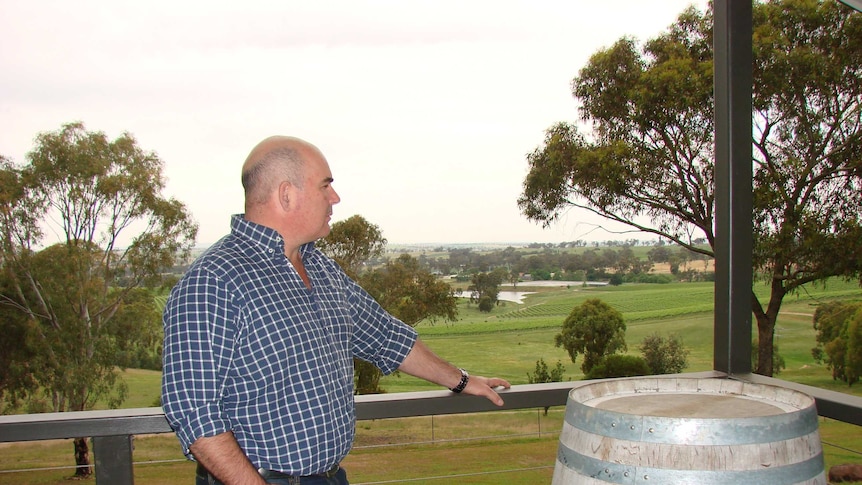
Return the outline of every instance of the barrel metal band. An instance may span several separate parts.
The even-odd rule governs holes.
[[[818,454],[805,461],[776,467],[737,471],[681,470],[625,465],[603,461],[583,455],[560,444],[557,458],[560,463],[583,476],[587,476],[601,481],[623,485],[646,484],[679,484],[722,485],[732,483],[802,483],[824,473],[824,463],[822,454]]]
[[[765,416],[730,419],[704,418],[674,418],[628,414],[587,406],[581,403],[570,401],[566,410],[566,423],[578,429],[597,435],[624,440],[654,443],[689,445],[729,445],[765,443],[795,438],[815,432],[818,426],[816,410],[812,405],[796,412]]]

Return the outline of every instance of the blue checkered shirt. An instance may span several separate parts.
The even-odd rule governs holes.
[[[284,254],[284,241],[277,232],[234,215],[231,221],[231,233],[219,241],[195,262],[171,292],[164,313],[164,362],[162,386],[162,406],[186,453],[191,458],[189,447],[196,439],[232,430],[239,444],[255,466],[300,475],[321,473],[342,460],[351,448],[355,429],[355,413],[352,357],[371,361],[387,375],[397,369],[416,341],[416,331],[387,313],[331,260],[309,243],[301,247],[303,262],[313,287],[309,290]]]

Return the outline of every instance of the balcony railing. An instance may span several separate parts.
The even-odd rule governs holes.
[[[133,439],[134,435],[168,433],[172,432],[160,407],[134,409],[0,416],[0,442],[19,442],[73,438],[85,436],[92,437],[95,461],[96,484],[129,485],[134,484],[133,461]],[[446,391],[432,391],[356,396],[357,416],[360,420],[412,417],[537,408],[566,405],[570,389],[597,381],[577,381],[571,382],[512,386],[510,390],[502,391],[506,404],[500,409],[485,399],[471,396],[458,396]],[[812,395],[816,399],[818,412],[822,416],[862,426],[862,397],[835,392],[751,374],[731,376],[715,371],[708,372],[680,374],[679,377],[702,378],[729,378],[787,387]]]

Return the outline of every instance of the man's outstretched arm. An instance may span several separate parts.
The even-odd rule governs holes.
[[[398,368],[403,372],[451,389],[458,387],[462,380],[463,376],[459,368],[439,357],[424,344],[421,340],[417,339],[412,349]],[[510,384],[504,379],[470,375],[462,393],[485,397],[499,407],[503,405],[503,400],[494,389],[499,387],[510,388]]]

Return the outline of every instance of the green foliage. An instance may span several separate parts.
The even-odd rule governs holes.
[[[360,215],[354,215],[347,219],[333,223],[329,234],[324,238],[316,242],[316,246],[325,254],[332,258],[343,268],[345,272],[353,278],[357,278],[364,263],[371,259],[379,257],[384,253],[387,241],[383,236],[379,226],[372,224]]]
[[[115,343],[116,347],[114,359],[117,366],[124,368],[146,369],[160,371],[162,367],[162,336],[161,313],[164,306],[156,301],[150,290],[143,288],[130,289],[119,297],[120,303],[115,316],[110,322],[114,334],[123,336],[123,338],[117,338]]]
[[[478,307],[479,311],[486,313],[490,313],[494,307],[494,303],[489,295],[485,295],[480,297],[478,303]]]
[[[685,348],[682,339],[678,336],[672,333],[666,338],[654,333],[644,338],[639,348],[642,353],[643,357],[649,368],[651,374],[655,375],[680,373],[688,366],[687,361],[689,350]]]
[[[390,313],[409,325],[414,326],[423,320],[432,323],[439,319],[450,321],[457,317],[457,306],[453,291],[448,284],[439,280],[425,269],[420,266],[418,260],[404,253],[394,261],[388,261],[383,267],[361,274],[357,282]],[[378,393],[383,391],[378,384],[382,373],[371,364],[360,360],[354,360],[356,393],[361,394]]]
[[[563,323],[561,333],[555,336],[555,345],[566,350],[574,364],[578,355],[581,354],[585,357],[580,369],[586,374],[606,356],[617,352],[626,350],[625,337],[626,326],[621,313],[597,298],[585,300],[581,305],[574,308]]]
[[[862,97],[862,18],[835,2],[772,1],[753,4],[754,93],[753,184],[754,270],[768,280],[771,291],[766,300],[757,297],[752,301],[759,334],[758,373],[772,376],[774,327],[782,299],[805,284],[834,276],[857,278],[862,270],[862,259],[850,256],[862,238],[862,199],[858,196],[862,173],[859,169],[862,137],[858,128]],[[688,8],[667,31],[641,45],[626,37],[594,54],[572,82],[573,94],[581,104],[579,124],[560,122],[547,129],[543,144],[527,156],[529,168],[518,204],[526,217],[549,225],[572,207],[580,207],[641,231],[653,233],[697,253],[713,256],[715,199],[712,11],[700,12]],[[697,232],[711,245],[705,248],[692,243]],[[669,260],[675,275],[681,262]]]
[[[364,263],[383,254],[387,242],[378,226],[370,223],[360,215],[355,215],[345,220],[334,223],[328,235],[315,243],[322,251],[333,259],[391,314],[412,326],[426,318],[431,322],[440,317],[450,320],[455,318],[457,311],[454,295],[448,285],[439,281],[426,270],[421,267],[416,259],[406,254],[376,270],[368,272],[361,272]],[[373,364],[354,358],[354,373],[355,393],[360,394],[382,393],[379,383],[382,373]]]
[[[497,270],[490,272],[478,272],[472,275],[471,284],[468,288],[471,293],[470,301],[482,304],[481,311],[490,312],[493,308],[493,306],[497,304],[500,286],[507,276],[505,270]]]
[[[403,254],[393,261],[388,261],[381,267],[369,272],[363,273],[357,282],[389,312],[409,325],[414,326],[421,321],[426,321],[432,324],[438,320],[451,321],[457,317],[457,305],[453,290],[446,282],[440,280],[421,266],[416,258]]]
[[[527,374],[529,384],[557,382],[562,382],[565,368],[559,360],[557,362],[554,368],[549,371],[548,366],[543,358],[535,362],[537,363],[534,372]]]
[[[0,305],[0,370],[0,414],[6,414],[18,408],[27,397],[35,395],[38,387],[33,368],[38,356],[35,348],[26,344],[27,337],[31,330],[32,323],[22,313],[4,305]],[[8,294],[8,279],[0,276],[0,294]]]
[[[833,379],[844,381],[851,385],[857,382],[862,374],[862,334],[860,334],[860,322],[862,322],[862,302],[832,302],[822,304],[816,309],[813,320],[817,345],[812,351],[813,356],[819,362],[824,362],[831,371]]]
[[[562,382],[565,370],[565,368],[559,360],[557,362],[554,368],[549,371],[548,366],[542,357],[540,360],[536,361],[536,365],[534,373],[527,373],[528,383],[532,384],[556,382]],[[544,407],[544,413],[547,417],[550,407]]]
[[[845,367],[845,372],[847,376],[847,380],[850,385],[859,381],[862,376],[862,311],[857,311],[855,315],[849,324],[848,329],[848,336],[847,355]]]
[[[4,185],[0,205],[0,261],[2,265],[0,303],[4,313],[17,313],[12,319],[16,331],[23,329],[22,350],[11,354],[14,359],[26,358],[27,362],[14,362],[15,378],[3,381],[2,395],[15,400],[30,400],[30,409],[49,403],[53,412],[87,410],[103,399],[113,408],[124,401],[128,389],[118,371],[129,364],[138,344],[157,351],[156,336],[160,330],[160,319],[150,295],[140,293],[138,288],[160,286],[168,270],[184,259],[193,242],[198,228],[180,202],[161,196],[165,183],[162,173],[163,164],[155,154],[141,149],[129,133],[110,141],[102,132],[87,132],[82,123],[72,123],[55,132],[39,133],[26,165],[18,166],[3,158],[0,175]],[[86,438],[75,438],[76,464],[88,465],[89,456]],[[33,249],[44,245],[42,227],[61,236],[61,241],[38,251]],[[21,369],[28,371],[28,379],[17,378]],[[86,475],[90,467],[84,466],[77,470]]]
[[[585,379],[594,379],[624,377],[642,376],[650,374],[650,368],[645,359],[637,356],[617,354],[606,356],[586,374]]]
[[[634,274],[626,275],[625,280],[627,282],[649,284],[668,284],[673,282],[675,280],[670,275],[664,274],[656,274],[643,273],[639,274]]]

